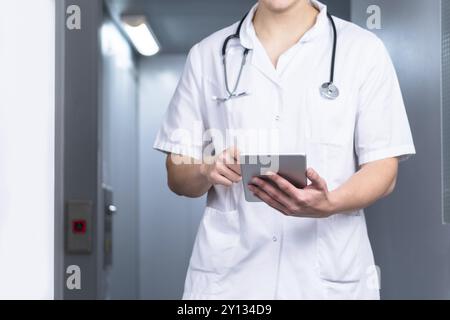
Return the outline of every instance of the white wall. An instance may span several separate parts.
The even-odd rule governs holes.
[[[53,202],[54,152],[54,111],[55,17],[54,0],[0,0],[0,237],[0,299],[53,299],[53,272],[54,210]]]
[[[140,139],[139,146],[140,154],[139,159],[140,185],[139,189],[140,207],[140,297],[144,299],[177,299],[181,298],[187,268],[197,228],[204,206],[204,199],[196,200],[181,198],[171,193],[167,187],[165,163],[165,155],[156,152],[152,148],[155,137],[184,66],[186,55],[163,55],[141,60],[140,68],[140,95],[139,99]]]

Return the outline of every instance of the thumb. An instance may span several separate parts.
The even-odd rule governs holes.
[[[240,153],[237,147],[236,146],[232,146],[234,147],[229,148],[227,152],[230,157],[238,163],[239,159]]]
[[[307,178],[311,181],[312,185],[322,190],[327,190],[327,186],[325,181],[319,175],[314,169],[310,168],[307,171]]]
[[[235,158],[238,160],[240,156],[240,152],[238,148],[239,147],[234,146],[233,149]]]

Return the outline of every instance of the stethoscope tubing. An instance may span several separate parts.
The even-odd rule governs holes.
[[[227,98],[223,98],[213,97],[214,100],[223,102],[231,99],[248,95],[246,92],[236,93],[238,89],[250,49],[243,46],[244,50],[241,64],[234,88],[230,90],[228,78],[226,53],[229,42],[234,39],[240,39],[240,34],[243,24],[249,13],[247,13],[241,20],[235,33],[227,37],[224,42],[221,50],[223,67],[224,71],[225,85],[228,96]],[[330,74],[329,82],[324,83],[320,88],[320,93],[324,98],[334,100],[339,96],[339,89],[334,85],[335,75],[335,67],[338,35],[337,34],[337,30],[335,22],[331,14],[327,12],[327,16],[331,24],[333,33],[333,43],[331,59]]]

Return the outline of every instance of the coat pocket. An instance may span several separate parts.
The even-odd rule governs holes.
[[[233,266],[234,258],[240,239],[239,232],[240,230],[239,215],[237,211],[222,212],[212,208],[207,208],[199,228],[196,241],[191,259],[190,268],[201,272],[210,273],[218,275],[223,275]]]
[[[360,214],[354,213],[344,214],[335,215],[329,218],[318,221],[317,246],[317,250],[319,266],[319,274],[321,279],[329,283],[342,284],[341,288],[351,286],[352,283],[359,282],[362,277],[362,269],[361,244],[364,243],[363,231],[365,227],[364,220]]]
[[[240,238],[239,234],[240,230],[239,215],[237,211],[230,211],[224,212],[208,207],[206,210],[199,228],[190,263],[186,279],[184,297],[194,299],[200,297],[203,299],[224,293],[229,289],[226,280],[227,276],[235,263],[235,258]]]
[[[356,118],[356,105],[354,100],[350,97],[342,95],[336,100],[328,100],[323,98],[314,90],[310,90],[308,105],[308,114],[311,139],[325,144],[336,145],[345,145],[352,142]]]
[[[325,300],[358,300],[358,288],[360,285],[360,281],[340,282],[323,280],[323,284],[325,289]]]

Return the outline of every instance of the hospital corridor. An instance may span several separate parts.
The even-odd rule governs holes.
[[[450,300],[450,0],[437,0],[0,0],[0,300],[207,300],[305,300],[313,299]],[[240,135],[218,147],[218,136],[229,129],[258,128],[252,134],[272,127],[280,131],[279,176],[255,180],[256,164],[244,166],[242,152],[230,151],[239,165],[170,164],[166,154],[178,154],[189,159],[207,159],[201,154],[213,144],[212,156],[224,155],[241,142]],[[281,25],[281,9],[270,11],[271,6],[304,6],[305,17],[316,17],[291,49],[279,50],[274,35],[290,36],[267,27]],[[368,200],[351,190],[374,190],[393,162],[379,163],[379,175],[369,163],[389,159],[395,161],[389,187]],[[242,144],[248,155],[272,155],[273,136],[264,136],[263,142]],[[306,213],[298,208],[312,207],[302,197],[307,192],[328,204]],[[371,182],[350,190],[364,173]],[[350,200],[338,205],[337,194]],[[297,194],[296,206],[288,203]],[[307,19],[297,26],[306,28]],[[181,144],[171,142],[175,136]]]

